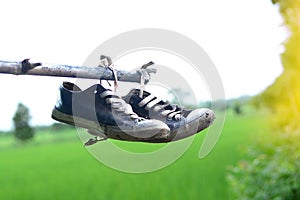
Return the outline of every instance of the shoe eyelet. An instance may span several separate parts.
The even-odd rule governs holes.
[[[172,118],[168,117],[165,119],[168,121],[172,121]]]

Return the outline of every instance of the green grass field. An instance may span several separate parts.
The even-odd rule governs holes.
[[[24,145],[14,142],[13,138],[6,136],[0,137],[0,199],[6,200],[29,199],[98,199],[112,200],[127,199],[132,200],[137,199],[152,200],[181,199],[186,200],[199,199],[203,200],[230,199],[226,177],[228,170],[228,166],[233,165],[243,157],[241,149],[248,144],[258,131],[262,130],[262,119],[254,113],[238,116],[229,113],[226,119],[223,131],[217,144],[211,153],[203,159],[198,158],[199,150],[204,138],[205,132],[198,135],[188,150],[175,162],[170,166],[154,172],[143,174],[131,174],[117,171],[109,168],[98,161],[84,148],[75,131],[71,130],[60,133],[37,133],[35,141]],[[136,144],[116,141],[120,146],[130,148],[134,146],[147,149],[156,148],[155,144]]]

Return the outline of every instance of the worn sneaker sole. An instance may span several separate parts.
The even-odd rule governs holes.
[[[52,118],[63,123],[88,129],[92,134],[96,134],[103,137],[103,133],[109,138],[120,140],[132,141],[136,141],[151,142],[152,140],[157,141],[165,141],[170,135],[170,131],[166,124],[161,123],[162,126],[137,129],[126,129],[115,126],[106,125],[99,122],[93,121],[83,118],[63,113],[54,108],[52,112]]]

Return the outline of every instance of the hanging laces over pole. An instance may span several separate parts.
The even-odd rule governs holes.
[[[143,98],[143,93],[145,89],[145,85],[150,79],[150,73],[156,73],[156,69],[150,69],[152,70],[146,69],[150,66],[155,64],[155,63],[151,61],[148,63],[143,65],[140,70],[137,71],[141,74],[140,81],[140,90],[139,97],[142,98]]]
[[[110,70],[111,70],[112,74],[113,74],[114,82],[114,91],[115,93],[118,87],[118,78],[116,70],[114,68],[114,64],[113,66],[112,61],[110,57],[109,56],[101,55],[100,58],[100,65],[98,66],[102,67],[101,66],[106,68]],[[101,78],[100,80],[100,85],[101,83]],[[111,84],[107,81],[109,85]]]
[[[140,93],[139,95],[142,99],[143,93],[143,92],[145,89],[145,84],[147,84],[149,82],[150,78],[150,73],[156,73],[156,69],[150,68],[147,67],[151,66],[155,64],[153,61],[148,62],[150,63],[145,64],[138,70],[137,71],[140,75]],[[100,62],[99,67],[104,67],[108,69],[113,73],[114,81],[114,90],[116,93],[116,91],[118,87],[118,79],[117,74],[111,59],[109,56],[101,55],[100,58]],[[102,80],[103,79],[100,79],[100,85]],[[111,86],[109,82],[107,81],[110,86]]]

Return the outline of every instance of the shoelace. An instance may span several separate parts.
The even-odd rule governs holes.
[[[161,104],[157,104],[162,101],[163,102],[162,100],[151,94],[150,95],[143,99],[138,105],[140,107],[144,107],[142,106],[146,105],[145,109],[148,110],[152,109],[155,112],[160,112],[160,116],[161,115],[164,117],[168,117],[168,119],[172,119],[174,117],[175,120],[180,120],[182,115],[181,114],[181,108],[180,110],[176,110],[179,108],[176,106],[172,105],[168,102],[164,102],[164,104],[160,105]],[[165,109],[165,110],[163,109],[169,106],[173,107],[171,108],[173,109]]]
[[[100,65],[98,66],[102,66],[110,70],[111,70],[114,80],[114,89],[115,93],[118,87],[118,81],[117,72],[114,68],[114,64],[113,66],[112,61],[110,57],[109,56],[101,55],[100,58]],[[111,85],[107,79],[107,83],[111,86]],[[101,83],[101,78],[100,80],[100,85]]]
[[[125,115],[129,115],[132,119],[142,120],[144,119],[140,117],[135,113],[133,112],[132,107],[128,104],[122,99],[118,96],[114,94],[115,93],[109,90],[103,91],[105,92],[100,93],[100,97],[104,99],[106,99],[106,103],[109,104],[111,104],[111,108],[117,112],[122,113]],[[111,97],[108,97],[109,96]]]

